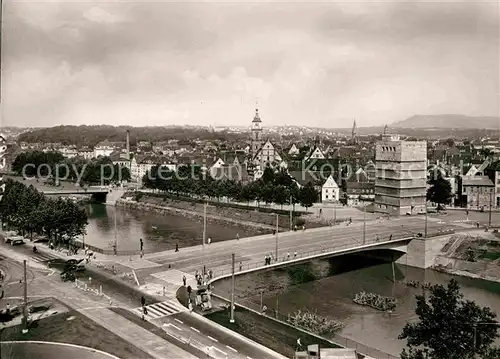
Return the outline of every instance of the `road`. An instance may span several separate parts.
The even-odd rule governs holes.
[[[96,351],[95,349],[75,346],[58,343],[50,343],[40,342],[36,343],[30,342],[5,342],[0,344],[1,346],[2,359],[30,358],[47,359],[52,359],[57,357],[77,359],[119,359],[117,357],[107,353]]]
[[[265,359],[284,358],[278,354],[256,345],[245,338],[233,335],[231,331],[222,329],[211,324],[201,323],[201,329],[193,330],[191,328],[197,320],[192,318],[188,325],[177,322],[177,327],[186,333],[191,332],[189,346],[183,350],[176,345],[178,341],[176,336],[167,341],[120,315],[108,309],[109,304],[105,299],[77,289],[70,283],[61,282],[57,272],[29,269],[29,273],[36,273],[40,272],[39,276],[33,275],[36,279],[29,283],[29,295],[34,297],[45,296],[51,296],[55,297],[72,308],[77,310],[100,325],[131,343],[156,358],[166,358],[177,357],[185,359],[205,357],[208,352],[212,358],[219,358],[222,353],[230,350],[227,343],[230,343],[232,357],[244,359],[261,358]],[[44,252],[33,253],[30,245],[12,247],[0,242],[0,252],[6,257],[16,257],[19,262],[26,257],[30,263],[40,263],[57,255]],[[137,292],[133,292],[117,285],[110,287],[107,282],[103,290],[113,298],[113,305],[132,311],[140,302],[137,298]],[[21,263],[5,258],[5,268],[11,268],[8,272],[10,278],[17,278],[22,276],[23,269]],[[8,291],[7,297],[12,301],[13,297],[22,296],[22,285],[18,283]],[[186,309],[177,303],[177,309],[172,313],[178,313]],[[210,332],[217,341],[207,340],[208,327]],[[161,326],[163,322],[151,320],[151,322]],[[163,327],[167,334],[171,328]],[[6,299],[0,306],[6,306]]]

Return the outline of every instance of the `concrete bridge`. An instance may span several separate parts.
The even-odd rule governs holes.
[[[105,203],[109,205],[114,205],[119,198],[125,193],[125,190],[121,188],[115,188],[111,189],[96,187],[90,187],[86,189],[77,188],[73,189],[64,189],[44,190],[40,190],[40,192],[47,196],[54,195],[59,195],[63,196],[68,195],[90,195],[95,200],[99,202]]]
[[[426,257],[426,244],[430,239],[419,238],[416,234],[424,232],[425,223],[422,217],[406,218],[367,222],[366,227],[361,223],[354,223],[349,226],[343,225],[313,229],[303,231],[279,233],[278,236],[266,235],[221,242],[213,242],[209,245],[184,248],[180,248],[179,252],[169,251],[145,255],[144,259],[155,264],[155,270],[148,269],[148,274],[160,279],[172,282],[172,275],[191,278],[197,270],[200,274],[204,268],[213,271],[215,280],[230,276],[232,269],[232,253],[235,254],[235,275],[278,267],[284,267],[316,259],[332,257],[361,252],[373,252],[381,250],[388,250],[394,255],[388,260],[397,261],[406,265],[424,268],[430,265]],[[428,235],[445,234],[456,226],[428,221]],[[271,265],[265,265],[265,256],[272,256]],[[170,265],[174,270],[159,269]],[[175,282],[180,280],[176,277]]]

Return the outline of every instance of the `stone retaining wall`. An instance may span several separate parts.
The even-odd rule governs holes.
[[[178,202],[179,206],[183,206],[188,208],[178,208],[171,206],[146,202],[126,200],[121,199],[117,202],[117,206],[128,209],[152,212],[159,214],[169,214],[180,215],[184,217],[198,219],[203,217],[203,208],[202,211],[189,203]],[[264,233],[275,229],[275,226],[269,225],[264,222],[255,222],[241,219],[229,218],[224,211],[212,206],[207,206],[207,222],[224,224],[231,223],[231,225],[239,226],[242,228],[258,229]],[[231,217],[238,213],[234,209]]]

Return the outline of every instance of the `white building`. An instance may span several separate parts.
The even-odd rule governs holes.
[[[325,155],[323,153],[320,149],[320,148],[316,146],[311,152],[311,153],[307,158],[306,160],[315,159],[325,159]]]
[[[338,202],[340,197],[340,191],[339,187],[334,179],[332,175],[330,175],[325,182],[322,187],[322,194],[321,198],[323,203],[328,202]]]
[[[96,157],[96,158],[101,156],[106,157],[110,156],[114,151],[114,147],[110,145],[103,143],[98,145],[94,148],[94,157]]]
[[[295,144],[293,144],[288,152],[289,155],[292,156],[296,156],[300,154],[300,152],[298,148],[297,148]]]

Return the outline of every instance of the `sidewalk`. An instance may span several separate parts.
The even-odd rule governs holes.
[[[88,317],[98,324],[155,358],[162,359],[182,358],[183,359],[198,359],[197,357],[143,328],[139,326],[118,314],[106,308],[94,308],[80,311],[82,314]]]

